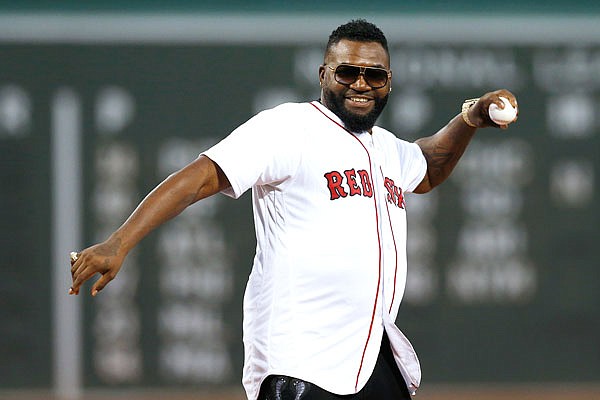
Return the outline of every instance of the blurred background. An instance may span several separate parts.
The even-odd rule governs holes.
[[[249,193],[237,201],[216,195],[151,234],[130,256],[117,279],[97,298],[88,297],[89,284],[78,297],[66,296],[70,283],[68,253],[102,240],[120,224],[149,190],[255,113],[281,102],[313,100],[319,96],[317,71],[329,32],[352,18],[363,17],[380,26],[390,41],[394,90],[379,124],[410,140],[433,133],[459,112],[462,101],[500,87],[512,90],[520,101],[519,121],[508,130],[480,130],[451,179],[431,194],[409,197],[409,278],[397,323],[414,344],[424,369],[420,399],[600,399],[600,255],[596,241],[600,235],[598,175],[600,168],[600,2],[594,1],[462,1],[238,1],[190,1],[0,1],[0,378],[0,399],[244,399],[240,381],[243,358],[241,302],[255,246]]]

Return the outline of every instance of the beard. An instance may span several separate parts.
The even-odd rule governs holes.
[[[366,114],[362,115],[354,113],[345,106],[345,98],[343,94],[337,94],[327,88],[323,88],[323,98],[327,107],[336,115],[341,119],[347,129],[352,132],[361,132],[371,130],[379,116],[387,104],[389,93],[384,97],[374,99],[374,106],[372,110]]]

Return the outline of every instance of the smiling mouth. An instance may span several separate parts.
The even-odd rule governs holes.
[[[370,102],[371,100],[372,99],[361,97],[346,97],[346,100],[350,101],[351,103],[358,104],[366,104]]]

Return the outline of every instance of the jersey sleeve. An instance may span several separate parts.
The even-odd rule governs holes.
[[[424,177],[427,170],[427,163],[420,147],[415,143],[411,143],[398,139],[397,146],[403,165],[402,164],[403,178],[402,187],[405,192],[411,192],[420,184]]]
[[[292,109],[299,104],[287,104],[259,113],[237,128],[225,138],[202,154],[214,161],[223,170],[232,187],[222,192],[230,197],[237,198],[254,185],[280,184],[293,175],[299,164],[302,143],[302,135],[298,133],[298,124],[293,123],[294,114]]]

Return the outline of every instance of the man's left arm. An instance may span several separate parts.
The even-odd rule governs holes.
[[[507,128],[509,124],[499,125],[493,122],[490,118],[488,110],[492,102],[504,109],[504,105],[500,97],[505,97],[518,110],[515,95],[504,89],[492,92],[486,93],[478,99],[474,99],[471,104],[467,103],[462,113],[453,118],[449,123],[432,136],[422,138],[415,141],[420,147],[427,161],[427,171],[423,180],[415,189],[413,193],[426,193],[447,179],[460,159],[478,128],[489,127]]]

